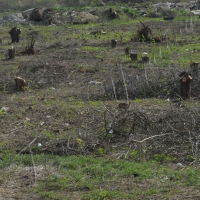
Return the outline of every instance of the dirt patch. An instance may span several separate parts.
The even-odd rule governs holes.
[[[13,174],[12,175],[8,177],[3,177],[7,180],[0,185],[0,199],[11,200],[21,199],[26,200],[40,200],[41,198],[34,192],[34,188],[41,179],[48,175],[49,175],[49,171],[46,170],[43,166],[27,167],[21,167],[13,166],[11,165],[8,170],[10,171],[8,172]]]

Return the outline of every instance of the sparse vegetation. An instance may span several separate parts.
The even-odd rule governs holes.
[[[83,199],[105,199],[200,199],[199,187],[200,183],[199,164],[200,149],[199,144],[199,132],[200,112],[199,97],[200,93],[199,86],[198,67],[200,46],[199,41],[199,19],[185,9],[158,9],[155,16],[155,10],[150,1],[141,1],[141,4],[125,1],[107,1],[106,6],[100,5],[98,1],[53,1],[17,1],[12,4],[8,1],[0,0],[2,7],[2,16],[13,12],[34,7],[52,7],[51,12],[53,16],[51,23],[31,21],[26,24],[15,24],[21,31],[19,42],[11,43],[9,32],[14,25],[10,23],[0,24],[2,42],[0,48],[0,153],[0,199],[12,198],[17,199]],[[185,78],[181,74],[186,71],[191,80],[191,94],[188,98],[181,95],[181,84],[185,83]],[[15,82],[13,77],[18,77],[24,80],[24,85],[17,86],[19,91],[15,89]],[[15,58],[10,59],[7,54],[8,48],[15,48]],[[164,15],[171,15],[176,18],[171,21],[164,21]],[[137,58],[131,59],[130,53],[137,53]],[[84,11],[91,14],[88,22]],[[141,60],[144,55],[150,59],[146,62]],[[79,17],[74,17],[79,11],[84,12]],[[115,40],[117,44],[111,47],[111,40]],[[147,32],[140,30],[147,27]]]

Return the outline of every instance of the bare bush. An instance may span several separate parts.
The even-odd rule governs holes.
[[[174,68],[166,69],[167,70],[161,69],[156,69],[146,67],[146,68],[140,70],[140,73],[134,74],[134,72],[130,74],[125,74],[126,85],[129,97],[130,99],[138,98],[159,97],[159,98],[174,97],[179,95],[180,93],[180,83],[178,75],[179,75],[179,70]],[[112,75],[112,79],[114,80],[114,85],[117,99],[126,99],[126,93],[122,77],[120,73],[116,74],[118,73]],[[113,84],[111,80],[110,74],[107,78],[105,86],[104,85],[105,91],[105,95],[106,95],[108,99],[114,99],[115,96],[113,88]]]
[[[200,139],[199,134],[200,128],[199,124],[200,118],[198,114],[200,108],[191,103],[188,107],[180,107],[175,104],[162,108],[157,109],[149,108],[137,109],[135,105],[130,105],[130,109],[125,112],[116,112],[107,106],[105,104],[104,118],[100,117],[100,113],[96,113],[92,119],[82,115],[79,122],[79,131],[74,136],[74,134],[64,139],[62,139],[51,142],[44,143],[44,148],[40,150],[45,153],[53,153],[59,155],[84,155],[98,152],[99,147],[100,148],[106,149],[106,152],[113,152],[113,148],[120,152],[120,155],[127,155],[129,151],[134,150],[142,153],[143,156],[152,158],[155,154],[165,154],[173,158],[182,162],[191,162],[191,157],[194,159],[200,157]],[[97,126],[91,130],[86,129],[84,118],[90,123],[98,122]],[[80,132],[87,134],[80,134]],[[121,150],[125,148],[126,150]]]
[[[136,149],[142,152],[145,152],[151,156],[155,154],[164,154],[173,156],[183,161],[187,161],[187,156],[191,155],[195,158],[199,158],[200,154],[199,143],[200,142],[199,131],[200,128],[198,124],[200,119],[198,113],[200,109],[193,106],[189,107],[186,109],[181,108],[172,106],[173,107],[163,110],[156,110],[148,112],[145,108],[144,111],[136,110],[130,110],[122,115],[121,113],[111,116],[108,112],[105,115],[106,132],[104,144],[111,144],[116,145],[116,143],[123,143],[130,147],[130,149]],[[178,157],[183,154],[185,156]]]

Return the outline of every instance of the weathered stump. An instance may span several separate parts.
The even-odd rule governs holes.
[[[11,34],[12,39],[12,43],[17,42],[19,42],[19,36],[21,32],[21,30],[19,28],[15,27],[13,27],[9,32],[10,36]]]
[[[15,58],[15,48],[12,48],[8,49],[9,58],[11,59]]]
[[[130,55],[130,57],[132,61],[137,61],[138,59],[138,54],[136,53],[131,52]]]
[[[111,47],[114,48],[117,46],[117,40],[112,39],[111,42]]]
[[[189,98],[191,95],[191,84],[192,78],[191,74],[188,73],[184,71],[180,73],[179,78],[180,76],[181,88],[181,97],[184,98]]]
[[[143,64],[144,63],[148,63],[149,61],[149,56],[143,56],[142,59]]]
[[[25,79],[24,79],[20,77],[14,77],[15,85],[17,91],[21,91],[24,90],[27,85]]]

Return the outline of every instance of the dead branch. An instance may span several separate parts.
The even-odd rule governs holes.
[[[131,140],[131,141],[139,143],[142,143],[146,141],[147,140],[148,140],[152,139],[156,137],[160,137],[168,135],[172,135],[174,133],[166,133],[168,134],[155,135],[144,139],[140,141],[132,139]]]

